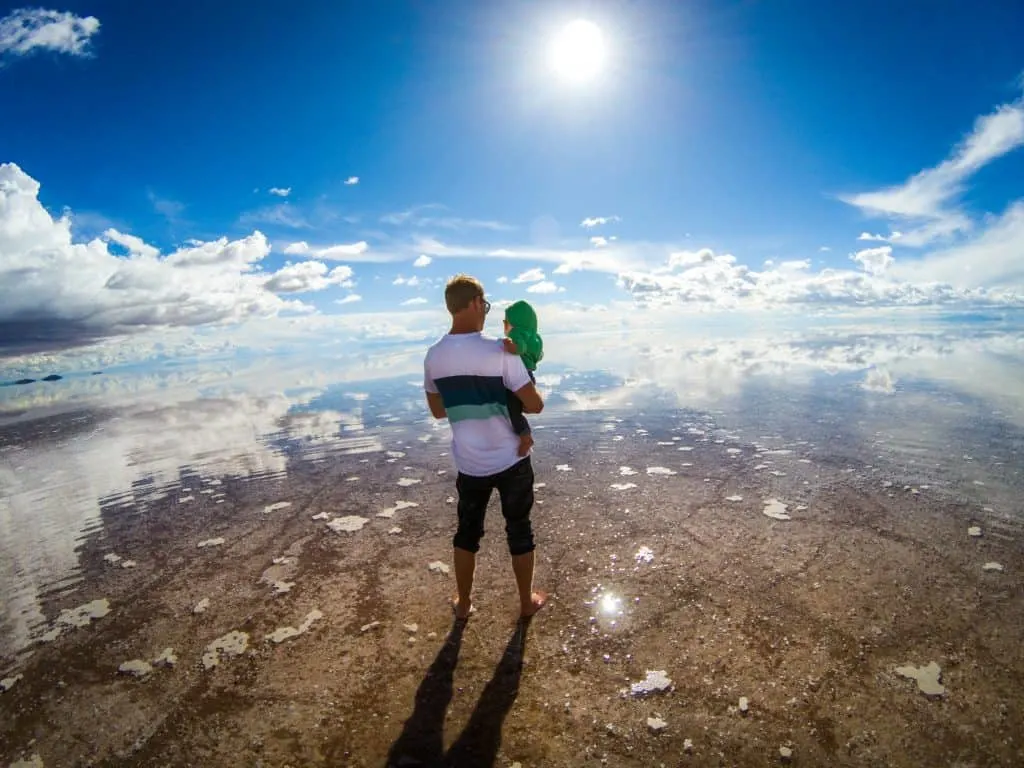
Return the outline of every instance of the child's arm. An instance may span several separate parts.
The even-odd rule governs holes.
[[[513,355],[519,355],[519,351],[517,346],[513,340],[507,337],[503,339],[503,345],[506,352]]]

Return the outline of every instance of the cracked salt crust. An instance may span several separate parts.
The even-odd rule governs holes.
[[[664,670],[657,671],[647,670],[645,679],[630,685],[630,693],[634,696],[643,696],[658,692],[663,692],[671,686],[671,681],[667,676]]]
[[[359,516],[345,516],[334,519],[327,523],[327,527],[336,533],[357,532],[361,530],[370,520]]]
[[[299,627],[283,627],[266,636],[265,640],[278,644],[292,638],[297,637],[307,632],[315,622],[323,618],[322,612],[318,609],[313,609],[307,615]]]
[[[137,659],[128,661],[119,664],[118,673],[131,676],[138,678],[143,678],[149,676],[153,671],[152,665],[142,660]]]
[[[376,516],[380,518],[391,519],[395,513],[404,509],[419,507],[419,503],[408,501],[396,501],[395,506],[387,508],[378,513]]]
[[[215,667],[223,660],[234,658],[243,653],[248,647],[249,635],[245,632],[234,630],[212,641],[206,647],[201,660],[205,669],[209,670]]]
[[[218,537],[199,542],[197,545],[198,548],[206,548],[219,546],[225,544],[225,539],[222,537]]]
[[[916,680],[920,691],[928,696],[942,696],[946,690],[940,682],[942,673],[938,664],[932,660],[926,667],[919,668],[909,665],[895,668],[896,674],[902,677]]]
[[[775,499],[769,499],[765,501],[766,506],[763,510],[763,514],[773,519],[785,521],[791,520],[790,515],[786,513],[787,505]]]
[[[6,692],[12,689],[17,682],[23,679],[23,674],[19,674],[0,680],[0,692]]]

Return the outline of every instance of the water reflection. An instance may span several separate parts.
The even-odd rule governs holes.
[[[746,445],[767,452],[801,448],[800,461],[889,465],[886,476],[910,483],[985,483],[986,502],[1010,515],[1024,448],[1024,341],[1017,327],[939,328],[913,331],[847,332],[834,328],[815,334],[731,338],[709,337],[550,337],[548,356],[537,378],[550,406],[539,420],[552,441],[600,438],[602,451],[613,452],[628,438],[677,443],[681,461],[702,445],[714,446],[724,463],[739,458]],[[439,451],[447,450],[448,426],[427,418],[421,389],[422,347],[311,360],[282,357],[68,378],[52,384],[0,388],[0,590],[5,606],[0,633],[0,654],[25,646],[44,621],[41,594],[68,587],[80,576],[79,544],[102,526],[103,514],[153,505],[177,493],[186,477],[215,488],[222,478],[270,478],[283,475],[295,461],[325,462],[342,453],[383,454],[387,429],[412,427],[406,438],[436,442]],[[606,592],[594,610],[613,619],[622,612],[621,598]],[[665,434],[666,414],[686,409],[683,434]],[[773,462],[783,457],[768,456],[762,468],[786,476]],[[633,484],[622,482],[619,492],[630,494]],[[184,501],[175,513],[188,514]]]

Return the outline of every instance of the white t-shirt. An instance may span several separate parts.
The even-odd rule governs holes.
[[[516,391],[532,381],[520,357],[506,353],[500,340],[478,333],[446,334],[428,349],[424,362],[424,387],[428,393],[441,393],[452,432],[451,450],[456,468],[463,474],[481,477],[502,472],[522,459],[518,454],[519,438],[513,430],[508,415],[506,390]]]

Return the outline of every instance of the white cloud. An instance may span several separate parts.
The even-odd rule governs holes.
[[[420,254],[413,263],[413,267],[421,268],[430,265],[433,259],[425,254]]]
[[[421,297],[415,297],[401,302],[401,306],[412,306],[425,305],[429,303],[428,299]]]
[[[935,282],[934,278],[912,281],[894,279],[890,245],[861,252],[854,257],[866,271],[827,269],[812,273],[809,260],[789,261],[777,265],[770,261],[758,272],[738,263],[731,254],[715,254],[709,250],[674,253],[665,267],[642,271],[626,271],[619,275],[619,285],[631,294],[635,301],[647,306],[690,305],[724,309],[760,309],[804,305],[836,308],[854,306],[909,306],[975,304],[1024,306],[1024,296],[1013,291],[981,288],[957,288],[945,282]],[[1022,204],[1020,214],[1021,232],[1024,236],[1024,208]],[[952,265],[959,262],[958,255],[945,256]],[[923,277],[919,269],[914,276]]]
[[[301,263],[287,265],[273,274],[264,285],[266,289],[275,293],[289,293],[310,292],[323,290],[333,285],[352,287],[353,269],[345,264],[329,271],[327,265],[318,261],[306,261]]]
[[[355,294],[350,294],[341,299],[336,301],[337,304],[342,305],[358,302],[362,300],[362,296]]]
[[[72,243],[72,215],[54,220],[38,200],[39,184],[15,164],[0,164],[0,348],[16,349],[69,347],[98,338],[135,332],[146,327],[198,326],[272,315],[284,310],[308,311],[301,302],[285,302],[264,287],[266,276],[256,273],[255,266],[271,251],[265,237],[258,231],[245,238],[229,242],[226,238],[180,249],[161,259],[139,239],[108,231],[107,238],[135,250],[125,257],[111,253],[106,242],[98,238],[86,243]]]
[[[270,194],[284,198],[289,196],[292,190],[292,187],[285,188],[273,187],[268,190]]]
[[[400,275],[393,280],[393,285],[405,285],[411,287],[415,287],[421,284],[418,277],[414,276],[407,278]]]
[[[602,217],[589,217],[582,220],[579,226],[586,228],[591,228],[621,221],[620,217],[613,215],[614,216]]]
[[[889,245],[862,250],[851,255],[850,258],[859,264],[868,273],[874,275],[881,275],[893,264],[892,249]]]
[[[831,248],[827,246],[822,246],[819,248],[819,252],[830,252]]]
[[[495,280],[499,284],[506,284],[510,281],[509,280],[507,276],[500,276]]]
[[[239,219],[239,224],[246,227],[261,224],[265,224],[294,229],[302,229],[311,227],[309,222],[304,215],[289,203],[285,202],[274,205],[267,206],[242,214]]]
[[[543,280],[541,282],[537,282],[529,286],[525,291],[529,293],[548,294],[559,292],[564,292],[566,288],[557,286],[553,281]]]
[[[121,233],[115,229],[109,228],[104,233],[104,237],[111,241],[120,245],[128,250],[132,254],[136,254],[152,258],[156,258],[160,253],[158,249],[145,243],[142,239],[132,235]]]
[[[290,255],[304,255],[320,259],[341,261],[351,260],[364,254],[368,251],[369,247],[368,243],[364,241],[348,244],[343,244],[314,248],[304,241],[298,241],[290,244],[284,248],[284,253]]]
[[[843,196],[844,201],[868,213],[906,221],[913,226],[900,239],[902,245],[921,246],[934,240],[970,230],[972,221],[953,204],[963,190],[965,181],[988,163],[1024,144],[1024,101],[999,106],[994,112],[977,119],[970,134],[956,147],[948,158],[937,166],[921,171],[903,183],[874,192]]]
[[[78,56],[88,55],[88,43],[100,28],[100,21],[93,16],[81,17],[69,12],[27,8],[14,11],[0,21],[0,56],[11,55],[26,55],[36,50],[46,50]]]
[[[514,283],[522,283],[543,281],[545,279],[545,275],[542,269],[538,268],[534,268],[521,273],[511,281]]]
[[[356,185],[359,183],[360,179],[358,176],[349,176],[344,182],[345,185]]]
[[[604,237],[598,236],[594,236],[590,238],[590,243],[595,247],[603,247],[608,245],[608,239]]]
[[[426,204],[413,207],[407,210],[389,213],[380,218],[381,223],[396,226],[407,226],[417,228],[438,228],[461,231],[477,230],[487,230],[499,232],[506,231],[511,231],[516,228],[501,221],[491,220],[470,219],[453,216],[424,215],[424,212],[434,210],[446,210],[445,206],[438,204]]]

